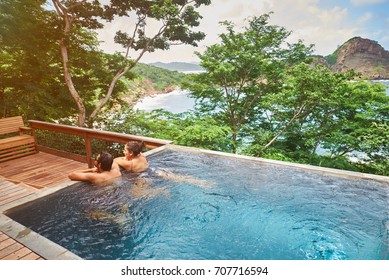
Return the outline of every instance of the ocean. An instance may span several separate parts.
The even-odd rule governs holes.
[[[178,89],[166,94],[159,94],[145,97],[138,102],[134,107],[134,109],[137,109],[150,112],[150,111],[158,109],[163,109],[172,113],[176,114],[185,112],[193,109],[195,104],[195,99],[189,96],[189,91],[185,90]],[[387,87],[386,92],[389,97],[389,80],[378,80],[373,82],[379,82],[385,84]]]

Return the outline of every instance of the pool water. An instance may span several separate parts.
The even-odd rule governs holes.
[[[158,259],[209,260],[224,259],[228,260],[267,259],[281,260],[332,259],[389,259],[388,245],[389,241],[389,188],[387,183],[363,179],[350,179],[287,167],[234,158],[183,151],[167,150],[149,157],[150,169],[142,174],[126,174],[117,182],[110,186],[98,187],[84,183],[80,183],[34,202],[17,208],[6,214],[13,219],[86,259]]]

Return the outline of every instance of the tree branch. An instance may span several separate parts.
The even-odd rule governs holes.
[[[292,118],[282,130],[267,144],[266,144],[262,150],[262,152],[268,148],[271,145],[286,131],[296,118],[298,118],[302,112],[305,107],[304,104],[299,108],[299,109],[297,113],[296,112]]]

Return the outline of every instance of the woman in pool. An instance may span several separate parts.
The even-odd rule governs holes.
[[[148,162],[146,158],[142,153],[142,151],[144,147],[144,142],[130,141],[126,144],[124,151],[124,157],[120,157],[113,159],[115,160],[113,161],[126,170],[129,171],[137,173],[141,172],[147,169],[148,167]]]

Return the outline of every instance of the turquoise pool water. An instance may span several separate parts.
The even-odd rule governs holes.
[[[372,180],[356,180],[321,174],[299,169],[227,157],[182,151],[166,150],[149,157],[151,169],[139,175],[127,174],[112,186],[98,187],[88,184],[80,183],[34,202],[17,208],[6,214],[13,219],[86,259],[190,259],[201,260],[228,259],[273,259],[277,260],[334,259],[389,259],[388,245],[389,217],[389,186],[385,183]]]

